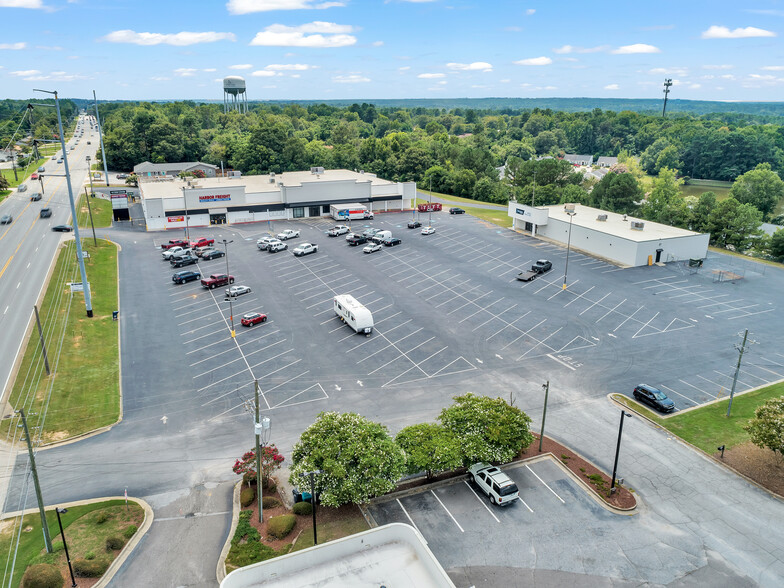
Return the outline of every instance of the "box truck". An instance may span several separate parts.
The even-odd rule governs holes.
[[[352,328],[355,332],[369,335],[372,331],[374,324],[371,312],[350,295],[345,294],[341,295],[336,295],[333,300],[334,311],[338,317]]]
[[[337,220],[358,219],[372,218],[367,208],[361,204],[357,203],[349,203],[347,204],[335,204],[330,206],[330,213],[333,219]]]

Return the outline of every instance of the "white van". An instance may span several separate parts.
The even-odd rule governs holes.
[[[382,230],[373,235],[371,240],[377,243],[381,244],[385,241],[392,238],[392,233],[388,230]]]
[[[363,333],[368,335],[372,332],[374,324],[371,312],[350,295],[346,294],[342,295],[336,295],[333,300],[334,310],[338,317],[358,333]]]

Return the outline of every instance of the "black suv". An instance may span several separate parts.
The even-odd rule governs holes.
[[[193,256],[188,255],[178,258],[172,259],[171,262],[172,267],[183,267],[189,265],[195,264],[199,261],[198,257]]]
[[[172,281],[176,284],[181,284],[192,281],[198,280],[201,278],[201,274],[194,271],[187,270],[175,273],[172,277]]]
[[[210,260],[222,257],[226,254],[222,251],[213,249],[204,253],[201,258],[204,260]]]
[[[399,238],[393,237],[389,239],[388,239],[383,242],[386,247],[395,246],[401,244],[401,239]]]
[[[40,218],[47,218],[52,216],[52,210],[49,208],[42,208],[40,211]]]
[[[452,214],[464,214],[465,212],[465,210],[457,207],[454,207],[449,209],[449,213]]]
[[[366,236],[360,235],[355,234],[347,240],[348,244],[351,246],[358,246],[356,245],[367,243],[368,240]]]
[[[409,229],[413,229],[421,227],[422,225],[420,221],[412,221],[408,223],[407,226]]]
[[[639,384],[633,391],[634,398],[662,412],[668,413],[674,411],[676,404],[657,388],[644,384]]]

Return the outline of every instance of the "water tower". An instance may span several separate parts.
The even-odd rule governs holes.
[[[235,111],[244,114],[248,112],[248,108],[246,90],[246,83],[243,77],[237,76],[228,76],[223,79],[224,95],[224,112]]]

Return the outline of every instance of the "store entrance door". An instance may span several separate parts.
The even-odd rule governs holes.
[[[219,225],[226,224],[226,214],[220,213],[218,214],[210,214],[210,225]]]

